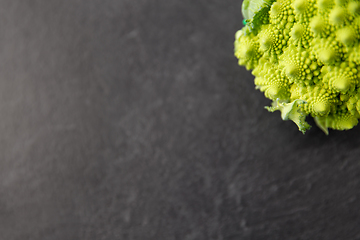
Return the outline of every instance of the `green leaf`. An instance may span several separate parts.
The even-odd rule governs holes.
[[[271,0],[244,0],[242,6],[242,14],[244,18],[244,19],[249,20],[247,19],[252,19],[256,13],[260,11],[262,8],[267,7],[271,5],[273,1]]]
[[[311,126],[305,121],[306,115],[301,109],[301,105],[307,102],[299,99],[297,99],[289,103],[285,102],[281,102],[278,98],[272,105],[274,106],[270,107],[265,107],[268,111],[273,112],[277,110],[281,111],[281,116],[283,120],[292,120],[298,127],[300,131],[304,134],[305,134],[306,130],[310,129]]]

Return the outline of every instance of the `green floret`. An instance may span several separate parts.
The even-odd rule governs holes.
[[[271,112],[279,110],[283,120],[291,120],[295,122],[303,133],[311,127],[305,121],[306,115],[314,118],[317,125],[328,135],[328,129],[343,130],[350,129],[357,125],[360,114],[360,0],[244,0],[242,8],[245,26],[235,34],[235,55],[238,59],[239,65],[245,66],[255,77],[256,88],[263,92],[265,96],[273,101],[272,107],[265,107]]]

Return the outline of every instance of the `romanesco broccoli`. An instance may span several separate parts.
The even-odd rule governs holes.
[[[250,70],[255,77],[254,81],[257,89],[264,92],[265,96],[273,101],[272,107],[265,107],[270,111],[280,110],[283,120],[293,120],[304,134],[310,127],[305,118],[309,115],[313,117],[317,125],[328,135],[328,129],[345,130],[350,129],[357,125],[360,113],[360,0],[244,0],[242,10],[245,26],[235,34],[235,55],[238,59],[238,63]]]

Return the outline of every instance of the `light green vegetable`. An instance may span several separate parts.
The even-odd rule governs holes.
[[[360,0],[244,0],[242,10],[245,26],[235,34],[235,55],[239,61],[239,65],[245,66],[255,77],[256,88],[263,92],[267,98],[273,100],[273,107],[266,107],[270,111],[280,110],[283,120],[293,120],[303,133],[310,127],[305,121],[306,116],[310,115],[314,118],[317,125],[328,135],[328,128],[339,130],[345,130],[353,128],[357,124],[360,117]]]

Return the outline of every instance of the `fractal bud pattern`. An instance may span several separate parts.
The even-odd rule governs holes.
[[[293,120],[303,133],[311,127],[305,120],[306,116],[312,116],[319,127],[328,135],[328,129],[343,130],[350,129],[357,125],[360,114],[360,0],[244,0],[242,10],[245,26],[235,34],[235,55],[238,59],[238,63],[250,70],[255,77],[256,88],[263,92],[265,96],[273,101],[272,107],[265,107],[272,112],[280,109],[283,120]]]

